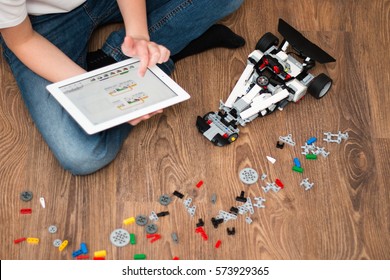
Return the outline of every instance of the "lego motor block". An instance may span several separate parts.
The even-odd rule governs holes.
[[[315,66],[316,62],[323,63],[335,62],[335,59],[307,39],[299,32],[283,20],[279,19],[278,31],[283,36],[283,40],[279,45],[279,39],[273,34],[268,32],[262,36],[256,45],[255,49],[248,57],[245,69],[225,102],[221,101],[218,112],[210,112],[201,117],[197,117],[196,125],[200,133],[216,146],[224,146],[236,141],[239,135],[239,126],[244,126],[258,117],[269,115],[277,109],[282,111],[290,102],[297,102],[303,98],[307,92],[317,99],[324,97],[329,91],[332,85],[332,79],[323,73],[316,76],[308,72]]]

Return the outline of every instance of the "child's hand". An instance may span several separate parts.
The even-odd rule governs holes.
[[[165,62],[169,59],[170,55],[170,51],[163,46],[146,40],[133,38],[129,36],[126,36],[122,45],[122,51],[126,56],[133,57],[138,57],[140,60],[140,64],[139,73],[141,77],[143,77],[148,67],[155,65],[157,63],[161,63]]]
[[[150,118],[155,115],[163,112],[163,110],[159,110],[154,112],[153,112],[149,114],[142,116],[133,120],[129,121],[130,124],[134,126],[141,122],[142,121],[146,120]]]

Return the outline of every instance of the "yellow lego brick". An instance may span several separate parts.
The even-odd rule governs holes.
[[[130,217],[130,218],[123,220],[123,224],[128,225],[133,224],[135,222],[135,218],[134,217]]]
[[[68,240],[64,240],[59,247],[59,251],[61,252],[62,251],[66,248],[68,244]]]
[[[39,238],[37,238],[29,237],[28,239],[27,237],[27,242],[31,244],[38,244],[39,242]]]
[[[98,251],[94,252],[94,257],[106,257],[106,250],[100,250],[102,251]]]

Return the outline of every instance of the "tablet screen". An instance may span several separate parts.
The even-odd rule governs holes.
[[[146,106],[152,105],[171,98],[177,96],[175,92],[157,77],[153,72],[148,69],[144,77],[139,77],[138,72],[139,62],[134,62],[88,78],[64,85],[59,88],[88,119],[92,123],[96,125],[130,113]],[[154,82],[147,82],[152,80]]]

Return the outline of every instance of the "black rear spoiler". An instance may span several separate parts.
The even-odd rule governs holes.
[[[319,47],[307,39],[298,31],[282,19],[279,19],[278,31],[284,38],[295,50],[299,52],[299,54],[305,57],[309,57],[314,60],[322,64],[336,61],[335,59]]]

